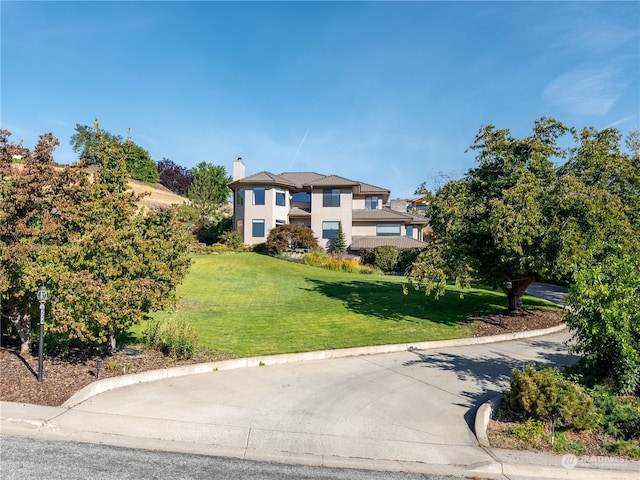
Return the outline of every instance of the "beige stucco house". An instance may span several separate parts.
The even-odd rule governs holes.
[[[245,177],[245,167],[241,159],[237,159],[233,166],[233,180],[229,185],[233,192],[234,215],[232,227],[242,235],[244,243],[252,245],[265,242],[270,230],[280,224],[301,224],[311,228],[322,247],[330,250],[337,235],[339,222],[342,226],[348,248],[354,252],[373,248],[380,245],[394,245],[404,249],[425,246],[422,236],[423,228],[429,222],[425,218],[394,210],[385,206],[389,199],[390,192],[386,189],[334,175],[324,175],[312,172],[288,172],[277,175],[264,171]]]

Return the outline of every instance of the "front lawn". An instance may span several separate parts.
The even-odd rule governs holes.
[[[479,289],[464,290],[464,299],[460,299],[460,290],[450,286],[447,295],[436,300],[412,289],[406,297],[402,292],[403,277],[346,274],[303,265],[253,253],[237,253],[217,255],[197,255],[184,282],[178,289],[179,302],[176,313],[157,313],[156,318],[163,319],[171,316],[184,319],[196,328],[201,347],[218,352],[225,352],[235,356],[248,356],[457,338],[467,336],[469,331],[457,323],[464,318],[503,309],[506,305],[506,297],[502,292]],[[546,302],[526,296],[525,307],[548,306]],[[138,336],[143,327],[138,327]]]

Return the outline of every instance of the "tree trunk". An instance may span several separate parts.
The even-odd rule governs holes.
[[[508,297],[508,312],[516,311],[521,309],[523,304],[523,300],[522,298],[526,290],[530,284],[534,282],[534,277],[527,277],[515,280],[511,280],[511,288],[505,290]]]
[[[16,316],[12,317],[12,322],[15,328],[17,333],[20,340],[20,354],[26,354],[30,353],[31,347],[31,317],[29,313],[24,313],[22,314],[16,314]]]
[[[108,355],[112,355],[116,353],[116,337],[114,329],[109,329],[109,333],[108,352],[107,350]]]

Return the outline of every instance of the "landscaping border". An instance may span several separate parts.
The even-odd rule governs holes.
[[[562,324],[544,329],[518,332],[492,336],[478,337],[387,345],[370,346],[297,353],[249,357],[153,370],[139,373],[119,376],[96,381],[86,386],[77,392],[61,405],[65,408],[71,408],[98,394],[114,389],[136,384],[151,382],[164,379],[233,369],[282,364],[297,362],[324,360],[334,358],[392,353],[404,351],[423,350],[494,343],[546,335],[566,330],[566,325]]]

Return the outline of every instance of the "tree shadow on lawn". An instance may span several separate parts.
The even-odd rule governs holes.
[[[475,387],[461,392],[461,396],[469,401],[455,404],[468,409],[464,416],[466,422],[471,431],[475,430],[474,425],[476,413],[479,406],[490,399],[499,397],[503,390],[508,389],[512,368],[522,369],[527,365],[537,365],[554,366],[561,369],[577,362],[580,357],[569,352],[569,347],[562,343],[550,341],[530,339],[521,341],[532,347],[537,354],[537,358],[530,360],[524,360],[510,356],[496,349],[489,349],[489,355],[479,356],[421,351],[413,351],[417,358],[403,363],[404,367],[420,366],[455,372],[457,379]]]
[[[369,281],[329,282],[316,279],[306,278],[308,290],[318,292],[330,298],[341,300],[347,309],[355,313],[393,321],[404,321],[427,320],[448,325],[452,325],[471,316],[485,314],[505,309],[507,305],[506,294],[497,291],[469,289],[460,291],[465,295],[462,299],[457,292],[449,292],[437,299],[432,296],[425,295],[424,291],[416,291],[410,287],[406,296],[400,283],[381,280]],[[546,302],[532,298],[527,298],[527,305],[532,306],[546,306]]]

